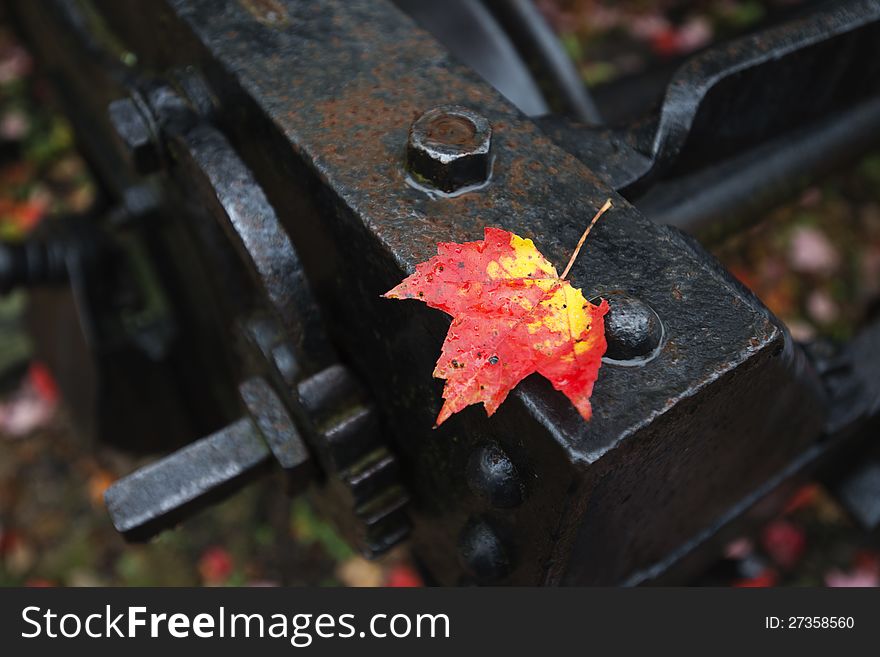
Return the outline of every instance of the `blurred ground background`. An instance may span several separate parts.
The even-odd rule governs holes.
[[[0,300],[0,585],[293,585],[410,586],[422,583],[404,551],[397,551],[374,564],[359,558],[301,498],[290,505],[279,492],[279,482],[264,480],[145,546],[127,546],[113,529],[103,508],[102,493],[114,479],[136,468],[141,462],[106,447],[88,448],[74,435],[49,373],[29,356],[29,344],[20,322],[25,297],[18,293]],[[807,188],[796,201],[771,212],[749,231],[712,247],[716,255],[784,321],[798,340],[847,339],[876,311],[880,295],[880,156],[877,152],[821,184]],[[538,0],[538,5],[559,34],[589,85],[602,84],[634,72],[651,60],[675,58],[742,31],[798,0],[715,0],[704,2],[660,1]],[[23,237],[39,221],[88,208],[96,194],[66,123],[55,111],[26,51],[0,22],[0,239]],[[730,542],[716,565],[693,583],[740,586],[805,585],[880,586],[880,551],[875,540],[862,534],[820,484],[808,484],[794,495],[784,512],[753,535]]]

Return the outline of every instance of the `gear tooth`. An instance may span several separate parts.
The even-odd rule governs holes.
[[[317,501],[327,507],[328,514],[342,519],[341,528],[367,557],[377,556],[405,538],[409,533],[410,525],[406,510],[408,497],[399,480],[397,460],[384,442],[382,426],[377,410],[366,398],[365,392],[349,370],[341,365],[333,365],[298,385],[298,391],[302,404],[307,411],[313,426],[313,442],[324,470],[330,477]]]

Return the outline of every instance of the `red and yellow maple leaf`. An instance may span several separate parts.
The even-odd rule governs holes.
[[[589,420],[592,414],[590,398],[606,346],[603,317],[609,309],[606,300],[595,306],[565,279],[583,242],[598,219],[612,204],[608,200],[588,226],[562,275],[539,252],[532,241],[498,228],[486,227],[483,240],[464,243],[439,243],[437,256],[417,266],[415,272],[383,296],[396,299],[417,299],[452,316],[453,320],[434,371],[434,377],[447,380],[442,394],[445,401],[436,421],[438,426],[453,414],[471,404],[482,402],[488,415],[492,415],[514,387],[525,377],[536,371],[546,377],[556,389],[567,395],[585,420]]]

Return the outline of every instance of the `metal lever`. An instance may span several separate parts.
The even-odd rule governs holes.
[[[105,493],[105,502],[114,525],[127,539],[135,541],[146,540],[242,487],[269,467],[272,456],[289,475],[289,479],[296,489],[301,487],[311,479],[310,458],[306,447],[285,407],[269,385],[261,378],[252,378],[238,388],[249,414],[219,430],[115,482]]]

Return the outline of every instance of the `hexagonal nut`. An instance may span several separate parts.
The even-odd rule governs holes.
[[[112,102],[108,105],[108,113],[110,121],[134,169],[141,174],[148,174],[157,171],[159,167],[159,158],[154,135],[149,123],[140,110],[136,102],[131,98],[123,98]]]
[[[491,169],[491,144],[492,130],[489,121],[484,117],[465,107],[450,105],[432,108],[420,116],[410,128],[407,150],[407,168],[419,182],[447,193],[483,183],[488,180]]]

